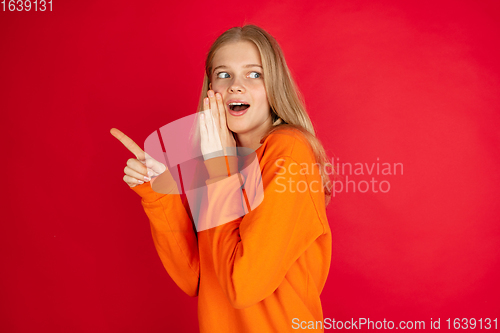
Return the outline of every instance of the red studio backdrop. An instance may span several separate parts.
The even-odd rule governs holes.
[[[292,1],[221,2],[52,1],[52,10],[9,10],[8,0],[0,12],[0,96],[3,188],[1,233],[0,332],[198,332],[197,299],[187,296],[171,281],[154,248],[148,220],[138,197],[122,180],[127,159],[134,157],[108,132],[115,126],[142,146],[147,136],[161,126],[195,112],[201,88],[204,59],[213,40],[226,29],[248,23],[259,25],[276,37],[305,100],[316,131],[341,175],[327,212],[333,236],[332,262],[328,280],[321,296],[324,317],[342,321],[365,319],[411,323],[423,320],[426,331],[439,319],[442,331],[457,318],[474,319],[485,328],[488,319],[500,330],[500,207],[499,202],[500,126],[500,3],[496,1]]]

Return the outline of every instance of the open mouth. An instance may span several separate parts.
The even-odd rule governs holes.
[[[250,106],[249,104],[241,103],[230,103],[229,106],[230,110],[235,111],[243,111],[249,108]]]

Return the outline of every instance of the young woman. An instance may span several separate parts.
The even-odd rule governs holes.
[[[154,192],[148,183],[151,175],[168,174],[168,170],[159,170],[147,164],[144,151],[116,128],[110,132],[138,157],[129,160],[125,169],[124,181],[142,197],[142,204],[150,221],[155,246],[166,269],[176,284],[190,296],[198,296],[200,332],[292,332],[299,328],[323,331],[321,322],[323,318],[320,296],[328,275],[331,257],[331,233],[325,212],[331,196],[331,185],[328,172],[324,172],[327,156],[315,132],[287,66],[282,52],[276,40],[264,30],[253,24],[227,30],[213,43],[206,60],[206,69],[199,109],[204,110],[199,123],[199,135],[209,177],[207,185],[215,184],[223,188],[242,181],[245,188],[249,179],[242,178],[237,160],[227,152],[233,147],[244,147],[254,150],[258,160],[264,192],[262,202],[243,216],[196,232],[194,228],[189,205],[181,199],[177,188],[166,194]],[[210,158],[210,153],[224,147],[223,170],[213,165],[220,165],[221,157]],[[224,196],[219,196],[220,207],[231,209],[224,201]]]

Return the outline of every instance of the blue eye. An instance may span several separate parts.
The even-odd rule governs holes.
[[[250,76],[252,77],[252,78],[259,78],[261,75],[261,73],[257,72],[251,72]],[[258,77],[253,76],[253,77],[252,76],[252,74],[256,74],[257,76]]]
[[[216,75],[217,78],[225,78],[229,77],[228,73],[224,72],[218,72]],[[221,77],[221,74],[224,74],[228,76],[226,77]]]

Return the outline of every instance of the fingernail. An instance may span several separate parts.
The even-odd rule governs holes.
[[[150,178],[153,174],[152,170],[148,170],[147,175],[148,173],[148,175]]]
[[[209,99],[208,98],[208,97],[204,99],[204,103],[207,104],[208,104]]]
[[[146,176],[144,176],[144,180],[147,182],[151,180],[152,179]]]
[[[140,180],[138,182],[139,184],[143,184],[145,182]]]
[[[219,101],[221,99],[221,95],[218,93],[217,92],[216,96]]]
[[[208,93],[209,98],[210,97],[214,97],[214,94],[212,90],[209,90]]]

